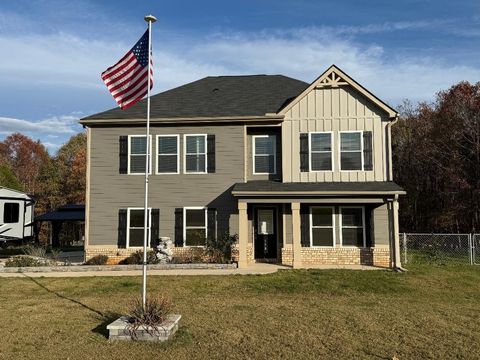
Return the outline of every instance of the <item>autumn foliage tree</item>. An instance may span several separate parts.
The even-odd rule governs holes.
[[[407,103],[403,106],[401,119],[393,128],[393,140],[392,138],[395,180],[406,189],[407,195],[401,198],[401,209],[400,214],[401,226],[404,231],[439,232],[471,232],[480,231],[480,82],[473,85],[467,82],[462,82],[445,91],[439,92],[433,105],[422,103],[415,107]]]

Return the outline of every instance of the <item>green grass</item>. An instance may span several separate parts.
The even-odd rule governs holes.
[[[226,359],[391,359],[394,355],[401,359],[478,359],[480,352],[480,266],[411,266],[409,273],[401,274],[384,271],[312,270],[293,271],[289,270],[270,275],[260,276],[149,277],[149,293],[168,295],[176,305],[176,312],[182,314],[181,328],[175,339],[167,344],[108,342],[105,325],[126,311],[130,299],[140,292],[141,279],[128,277],[60,278],[0,278],[0,359]]]

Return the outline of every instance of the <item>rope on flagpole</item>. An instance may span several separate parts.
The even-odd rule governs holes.
[[[143,266],[142,301],[143,308],[145,311],[146,300],[147,278],[147,249],[148,241],[151,235],[151,221],[148,206],[148,201],[149,179],[148,179],[150,168],[150,149],[150,105],[151,65],[152,46],[151,43],[151,29],[152,23],[156,21],[155,15],[146,15],[144,19],[148,24],[148,30],[149,34],[148,39],[148,54],[147,93],[147,108],[146,131],[146,150],[145,173],[145,186],[144,209],[144,235],[143,258]]]

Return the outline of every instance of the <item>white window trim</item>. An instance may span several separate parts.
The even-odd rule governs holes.
[[[190,248],[201,248],[205,246],[199,246],[201,245],[192,246],[186,245],[186,232],[187,228],[186,223],[186,211],[189,210],[200,210],[204,209],[205,213],[205,226],[203,227],[198,226],[194,227],[189,226],[188,228],[191,229],[205,229],[205,242],[208,237],[208,221],[207,217],[208,215],[207,213],[208,209],[207,207],[197,206],[193,206],[191,207],[184,207],[183,210],[183,247]]]
[[[158,175],[163,175],[180,174],[180,135],[178,134],[162,134],[156,136],[156,170],[155,174]],[[177,141],[177,150],[176,154],[177,158],[177,171],[175,172],[159,172],[159,156],[164,155],[175,155],[173,154],[159,154],[159,142],[161,137],[176,137]]]
[[[129,245],[130,239],[130,229],[144,229],[143,225],[141,228],[137,227],[130,227],[130,214],[131,210],[144,210],[144,208],[137,207],[133,207],[131,208],[127,208],[127,216],[126,237],[126,248],[134,248],[139,249],[144,247],[142,246],[134,246],[130,247]],[[148,231],[148,241],[147,247],[150,248],[151,236],[151,209],[153,208],[148,207],[148,212],[150,220],[148,223],[150,226],[147,227]]]
[[[340,207],[339,208],[339,227],[340,241],[340,245],[341,247],[352,248],[365,248],[366,246],[366,238],[365,217],[365,207],[363,206],[342,206]],[[345,208],[358,208],[362,209],[362,219],[363,241],[363,246],[359,247],[354,245],[343,245],[343,231],[342,216],[342,210]],[[360,228],[357,226],[345,226],[345,228]]]
[[[318,173],[325,172],[332,172],[334,167],[334,155],[333,157],[334,151],[333,152],[334,146],[334,142],[333,131],[324,131],[320,132],[310,132],[308,133],[309,139],[309,143],[308,141],[309,147],[308,151],[309,159],[309,172],[314,172],[312,173],[320,172]],[[330,144],[331,150],[329,151],[315,151],[315,153],[330,153],[331,157],[331,168],[328,170],[312,170],[312,134],[329,134],[330,136]]]
[[[208,146],[207,141],[207,134],[184,134],[183,142],[184,142],[183,147],[184,151],[183,158],[184,167],[183,168],[183,173],[186,174],[207,174],[208,165],[207,146]],[[191,137],[193,136],[200,136],[204,137],[205,148],[205,152],[203,153],[191,153],[188,155],[204,155],[205,157],[205,169],[203,172],[199,172],[187,171],[186,161],[187,151],[187,137]]]
[[[146,135],[128,135],[128,147],[127,168],[127,174],[132,175],[145,175],[145,173],[132,173],[130,170],[131,149],[131,138],[138,137],[146,137]],[[150,147],[149,156],[150,154],[149,161],[149,175],[153,174],[152,173],[152,135],[149,135],[149,149]]]
[[[272,134],[270,135],[266,134],[268,135],[252,135],[252,157],[253,175],[276,175],[277,173],[276,165],[277,161],[276,146],[277,139],[276,135]],[[255,140],[257,138],[268,138],[272,136],[275,140],[273,143],[274,168],[274,172],[270,173],[271,172],[256,172],[255,165],[255,155],[256,157]],[[259,156],[271,156],[268,154],[259,154]]]
[[[364,171],[364,153],[363,134],[363,130],[351,130],[347,131],[341,131],[339,132],[338,141],[338,156],[339,166],[340,172],[355,172]],[[344,170],[342,169],[341,156],[342,153],[341,146],[341,134],[343,134],[344,133],[360,133],[360,142],[361,164],[361,169],[357,170]],[[355,153],[359,151],[357,150],[353,151],[349,150],[345,151],[342,151],[345,152]]]
[[[335,207],[333,206],[310,206],[309,213],[310,230],[309,228],[310,236],[310,247],[315,248],[327,248],[331,249],[336,247],[336,240],[335,213]],[[315,208],[327,208],[332,210],[332,226],[315,226],[315,228],[326,228],[330,229],[331,227],[333,234],[333,245],[331,246],[314,246],[313,243],[313,218],[312,209],[314,209]]]

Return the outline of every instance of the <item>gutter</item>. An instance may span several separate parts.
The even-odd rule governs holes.
[[[226,123],[239,122],[243,123],[260,122],[269,122],[274,121],[281,122],[285,119],[283,115],[273,114],[267,114],[264,116],[230,116],[208,117],[187,117],[183,118],[179,117],[163,118],[153,118],[150,120],[152,124],[170,124],[199,123]],[[79,123],[85,126],[94,125],[143,125],[147,121],[143,118],[131,119],[105,119],[86,118],[80,119]]]

